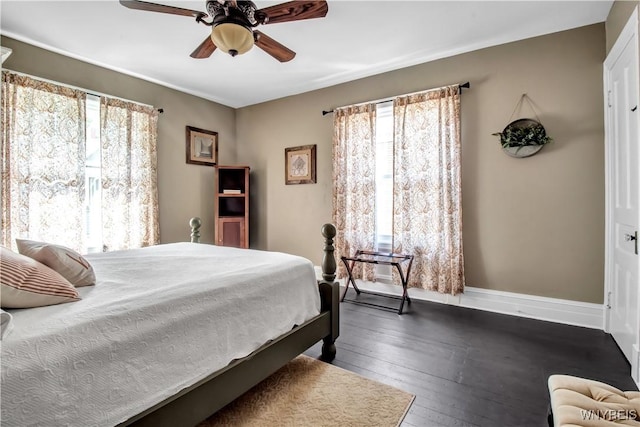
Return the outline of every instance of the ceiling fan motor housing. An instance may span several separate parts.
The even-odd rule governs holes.
[[[266,23],[267,15],[257,10],[257,6],[251,1],[244,0],[232,1],[228,1],[208,0],[206,4],[207,11],[213,18],[213,24],[224,22],[232,22],[250,27],[254,27]]]

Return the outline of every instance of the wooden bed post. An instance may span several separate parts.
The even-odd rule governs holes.
[[[336,229],[334,225],[330,224],[324,224],[321,229],[322,234],[325,238],[324,253],[322,263],[322,274],[323,280],[319,281],[319,286],[321,297],[321,311],[331,310],[331,334],[323,338],[322,355],[322,359],[326,361],[331,361],[335,358],[336,352],[335,341],[339,335],[339,284],[335,281],[337,264],[334,253],[333,239],[336,235]]]
[[[199,217],[195,217],[191,219],[189,223],[191,228],[191,242],[194,243],[200,243],[200,232],[199,230],[201,226],[202,222],[200,218]]]

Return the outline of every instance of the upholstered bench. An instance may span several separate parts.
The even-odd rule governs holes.
[[[640,426],[640,392],[636,391],[623,392],[605,383],[567,375],[551,375],[548,380],[551,404],[551,413],[549,417],[549,427],[573,427],[577,426],[592,427],[611,427],[624,425],[635,426]]]

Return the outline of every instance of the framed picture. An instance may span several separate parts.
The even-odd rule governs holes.
[[[186,126],[186,162],[190,164],[213,166],[217,165],[218,153],[218,133],[189,126]]]
[[[285,148],[285,182],[287,185],[292,184],[301,184],[316,183],[316,145],[307,145],[295,147]]]

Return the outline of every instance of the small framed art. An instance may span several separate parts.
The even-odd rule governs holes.
[[[215,166],[217,164],[218,154],[218,133],[189,126],[186,126],[186,163],[211,166]]]
[[[295,147],[285,148],[285,182],[287,185],[294,184],[301,184],[316,183],[316,145],[307,145]]]

